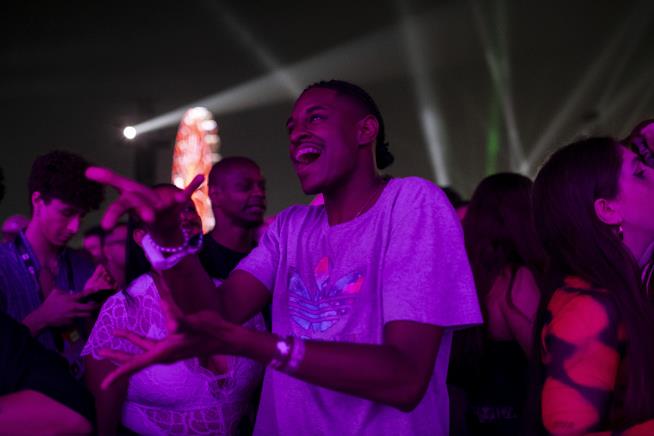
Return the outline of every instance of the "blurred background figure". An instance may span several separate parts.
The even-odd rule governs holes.
[[[654,119],[648,119],[639,123],[621,143],[639,156],[644,164],[650,168],[654,168]],[[654,295],[654,243],[651,243],[645,251],[639,261],[642,267],[642,279],[649,295]]]
[[[105,261],[103,250],[105,232],[100,225],[96,225],[85,231],[83,235],[82,246],[91,256],[96,265],[103,264]]]
[[[463,220],[466,214],[469,205],[469,201],[463,199],[460,193],[451,186],[446,186],[441,188],[454,208],[460,220]]]
[[[484,178],[473,194],[463,222],[465,241],[484,318],[484,325],[454,333],[449,378],[453,416],[451,434],[498,435],[521,435],[521,421],[528,388],[528,358],[531,354],[534,322],[540,298],[539,281],[543,275],[545,256],[533,224],[531,203],[532,181],[526,177],[512,173],[501,173]]]
[[[10,216],[3,222],[1,227],[3,242],[8,242],[13,241],[20,231],[24,231],[27,227],[29,223],[29,218],[19,214],[15,214]]]
[[[126,256],[128,228],[127,223],[121,222],[109,230],[107,230],[103,240],[102,248],[102,252],[106,263],[106,267],[110,274],[114,279],[118,289],[122,289],[126,284]]]
[[[205,237],[200,259],[205,269],[211,277],[224,280],[236,266],[257,244],[257,230],[264,222],[264,215],[266,211],[266,182],[257,163],[246,157],[235,156],[226,158],[213,165],[208,180],[209,192],[216,226]]]

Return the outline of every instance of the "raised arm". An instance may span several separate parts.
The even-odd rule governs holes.
[[[170,269],[163,271],[162,275],[169,288],[174,300],[183,313],[191,314],[203,310],[212,310],[222,314],[231,320],[242,322],[261,310],[269,300],[269,292],[254,278],[237,276],[232,280],[228,280],[224,287],[224,292],[218,291],[196,255],[189,255]],[[184,240],[180,224],[180,214],[190,196],[203,182],[202,176],[198,176],[181,192],[175,194],[167,190],[154,190],[104,168],[92,167],[87,170],[87,178],[115,188],[120,194],[119,198],[109,207],[102,221],[103,226],[110,227],[125,213],[132,211],[140,216],[148,225],[149,232],[157,244],[167,247],[179,246]]]

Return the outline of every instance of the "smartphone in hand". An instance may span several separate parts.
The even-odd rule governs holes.
[[[86,303],[93,302],[98,304],[102,304],[107,299],[118,291],[115,289],[103,289],[85,295],[78,300],[82,303]]]

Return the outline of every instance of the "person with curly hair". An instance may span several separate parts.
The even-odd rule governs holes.
[[[86,213],[99,207],[104,198],[103,187],[84,178],[84,173],[89,164],[80,156],[64,151],[53,151],[37,158],[33,163],[28,182],[31,211],[30,221],[25,231],[20,233],[13,241],[0,245],[0,311],[23,323],[46,349],[58,351],[66,357],[74,375],[80,376],[82,367],[79,354],[82,348],[87,329],[83,321],[91,316],[97,308],[95,303],[83,301],[91,292],[112,287],[113,280],[102,267],[95,268],[91,260],[80,252],[68,248],[67,244],[79,230],[82,220]]]
[[[59,356],[45,349],[32,337],[25,326],[5,314],[0,312],[0,387],[0,427],[5,434],[40,434],[46,432],[53,434],[88,434],[92,431],[93,413],[92,398],[87,390],[69,374],[64,360]],[[0,167],[0,202],[4,196],[3,172]]]

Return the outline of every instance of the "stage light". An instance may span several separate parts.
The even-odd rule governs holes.
[[[245,82],[140,123],[134,126],[140,134],[172,126],[179,123],[189,107],[198,106],[207,107],[216,117],[231,113],[260,107],[290,100],[292,94],[289,89],[294,89],[294,97],[299,94],[299,87],[293,84],[302,83],[307,84],[324,79],[324,71],[330,71],[330,76],[346,78],[350,81],[364,84],[403,74],[403,63],[399,60],[404,49],[398,42],[397,34],[398,28],[394,26],[368,35],[354,41],[333,48],[286,67],[271,71],[264,75]],[[428,21],[433,15],[421,17],[421,21]],[[291,84],[288,78],[293,78]]]
[[[554,116],[543,130],[539,138],[535,141],[527,160],[528,167],[530,173],[544,157],[546,153],[565,133],[565,128],[582,105],[586,105],[596,91],[598,84],[603,84],[611,81],[610,72],[614,67],[623,68],[619,60],[621,51],[629,50],[628,44],[635,42],[629,40],[629,36],[640,32],[643,26],[648,26],[654,4],[649,2],[635,4],[630,12],[616,27],[612,33],[601,42],[602,49],[598,56],[590,63],[570,92],[560,108],[556,110]],[[645,13],[641,7],[645,4],[649,5],[649,13]],[[611,99],[611,103],[608,108],[614,103]],[[601,103],[601,97],[597,103]],[[606,86],[611,87],[609,82]]]
[[[136,136],[136,130],[135,128],[131,126],[128,126],[123,129],[123,134],[125,137],[126,138],[130,140],[134,139]]]
[[[514,107],[510,69],[507,31],[508,27],[506,20],[507,11],[505,2],[496,2],[492,4],[495,9],[493,14],[485,14],[479,1],[472,1],[473,14],[482,45],[485,59],[487,63],[496,95],[499,99],[500,107],[502,112],[504,124],[506,129],[509,148],[510,166],[513,171],[524,172],[526,158],[523,148]],[[496,22],[490,27],[496,31],[493,36],[486,20],[486,15],[495,16]],[[491,155],[492,151],[487,149],[487,155]],[[489,165],[494,168],[496,163]],[[496,127],[492,124],[492,130]],[[493,135],[490,131],[489,137]]]
[[[434,176],[439,185],[445,186],[451,183],[446,160],[446,137],[436,91],[429,76],[431,66],[428,62],[427,50],[425,45],[426,41],[422,25],[418,20],[410,15],[404,3],[399,0],[396,4],[401,16],[401,29],[409,68],[411,75],[414,95],[417,101],[420,124],[431,162]]]

